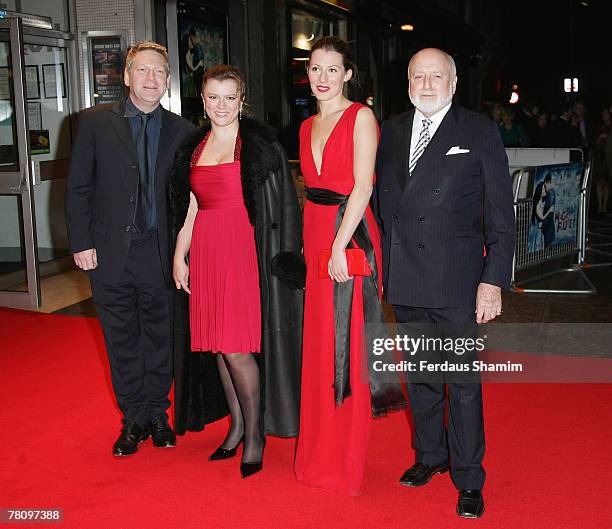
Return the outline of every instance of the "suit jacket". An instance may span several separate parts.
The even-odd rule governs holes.
[[[381,226],[383,251],[383,281],[386,300],[392,304],[430,308],[473,307],[479,282],[486,282],[506,289],[510,287],[515,237],[515,226],[511,182],[507,159],[498,128],[493,122],[453,103],[410,176],[408,170],[414,109],[399,115],[383,124],[377,159],[377,182],[373,198],[373,205]],[[450,149],[457,146],[469,152],[446,155]],[[486,258],[482,253],[486,246]]]
[[[553,147],[580,148],[583,146],[582,136],[578,127],[574,127],[566,120],[560,117],[550,126],[551,143]]]
[[[93,248],[97,250],[98,267],[90,273],[92,277],[113,285],[118,284],[124,269],[131,241],[138,191],[138,165],[136,147],[128,120],[124,117],[125,107],[123,101],[96,106],[82,112],[79,121],[78,133],[73,147],[65,204],[70,250],[74,253]],[[168,198],[168,177],[172,168],[175,152],[183,140],[193,129],[193,125],[183,118],[162,108],[162,120],[155,173],[155,185],[159,249],[163,271],[168,287],[172,287],[172,263],[168,232],[167,202]]]

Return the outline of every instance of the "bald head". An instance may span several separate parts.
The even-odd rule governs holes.
[[[409,92],[411,101],[422,114],[429,117],[448,105],[451,101],[456,89],[457,77],[454,59],[444,51],[434,48],[426,48],[418,52],[411,58],[408,68]]]
[[[456,67],[455,62],[452,56],[444,51],[437,48],[425,48],[414,54],[411,59],[408,66],[408,77],[410,78],[411,65],[416,61],[417,65],[423,63],[421,62],[430,63],[437,61],[447,62],[449,73],[451,77],[456,77]]]

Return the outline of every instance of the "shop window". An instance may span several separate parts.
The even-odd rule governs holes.
[[[0,0],[0,9],[5,9],[16,12],[48,17],[50,18],[54,29],[68,32],[70,28],[68,12],[68,4],[70,3],[65,0]]]
[[[298,158],[298,142],[299,128],[303,120],[317,112],[316,101],[311,92],[306,71],[306,64],[312,45],[319,39],[325,36],[338,36],[346,39],[346,21],[344,17],[330,15],[329,19],[301,10],[293,9],[290,14],[291,20],[291,76],[290,99],[290,130],[288,135],[289,141],[288,150],[292,158]]]

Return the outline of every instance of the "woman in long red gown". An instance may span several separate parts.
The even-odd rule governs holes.
[[[343,88],[356,70],[351,61],[347,43],[336,37],[325,37],[313,45],[308,66],[308,75],[312,91],[319,103],[319,113],[307,119],[300,129],[300,151],[301,167],[308,195],[304,208],[304,253],[307,269],[304,316],[300,429],[295,465],[296,478],[305,484],[351,495],[360,493],[371,426],[372,402],[364,353],[364,318],[363,277],[349,277],[345,252],[364,218],[377,270],[381,270],[381,247],[379,230],[369,205],[374,179],[375,158],[378,141],[378,125],[371,110],[344,97]],[[349,371],[343,388],[337,387],[334,287],[349,282],[344,286],[353,289],[350,310],[350,336]],[[322,279],[317,272],[320,251],[332,249],[328,267],[329,277]],[[378,304],[381,291],[381,275],[377,274],[377,291],[374,297]],[[338,204],[330,205],[328,200],[322,200],[320,194],[335,196]],[[340,225],[336,228],[339,207],[345,207]]]

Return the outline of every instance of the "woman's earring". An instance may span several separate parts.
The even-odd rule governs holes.
[[[243,119],[242,118],[242,105],[239,110],[239,120]]]
[[[203,111],[203,118],[206,119],[207,119],[207,116],[206,111],[204,106]]]

